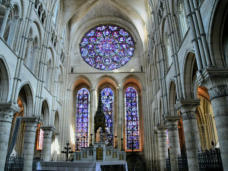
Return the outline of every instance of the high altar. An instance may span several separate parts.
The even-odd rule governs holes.
[[[96,136],[95,141],[95,142],[92,146],[92,139],[89,147],[82,148],[79,150],[77,146],[76,148],[76,152],[74,152],[74,157],[73,161],[69,162],[70,161],[64,162],[40,162],[40,168],[36,170],[44,170],[79,171],[104,171],[102,170],[114,171],[118,170],[119,171],[127,171],[128,169],[126,159],[126,152],[124,151],[109,145],[106,140],[107,140],[107,133],[105,129],[105,116],[102,110],[101,95],[99,95],[99,99],[97,112],[96,112],[94,120],[95,121],[94,132]]]

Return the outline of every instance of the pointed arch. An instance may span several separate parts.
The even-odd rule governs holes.
[[[9,90],[9,75],[7,70],[7,66],[6,66],[4,61],[0,58],[0,102],[7,102],[8,98]]]
[[[114,78],[110,76],[103,76],[98,79],[99,80],[96,87],[98,88],[96,89],[102,89],[100,88],[106,84],[108,84],[114,89],[116,89],[117,88],[119,84],[117,80]]]
[[[90,94],[88,89],[82,86],[77,88],[76,101],[76,123],[75,127],[76,137],[76,149],[80,149],[86,147],[88,147],[89,139],[89,122],[90,116],[89,118],[90,104]]]
[[[41,113],[41,117],[43,124],[43,126],[48,126],[49,125],[50,115],[49,106],[47,100],[45,100],[42,102]]]
[[[177,99],[176,90],[176,86],[174,82],[175,81],[171,81],[170,83],[169,90],[169,111],[170,111],[169,115],[173,116],[176,115],[175,111],[176,97]]]
[[[195,56],[195,54],[191,52],[189,52],[186,57],[184,61],[185,61],[183,71],[183,87],[184,85],[183,94],[184,94],[186,98],[192,98],[192,100],[195,96],[196,80],[196,73],[198,69],[197,66]]]
[[[186,15],[184,7],[184,1],[180,0],[178,0],[177,3],[177,12],[176,10],[177,14],[179,23],[179,29],[182,39],[183,39],[188,29],[187,18],[186,20]]]
[[[27,84],[22,85],[20,89],[19,90],[18,98],[20,97],[23,102],[24,110],[24,116],[31,116],[35,113],[32,112],[34,112],[33,107],[34,106],[32,89],[30,85],[30,83],[25,83]]]
[[[143,125],[142,104],[142,94],[141,96],[142,90],[142,86],[140,82],[135,78],[137,77],[129,76],[124,82],[124,133],[124,145],[125,151],[130,152],[137,151],[141,151],[143,146],[142,143],[144,138],[143,129]]]
[[[226,1],[215,1],[214,5],[213,3],[213,8],[211,13],[209,27],[208,26],[209,44],[209,49],[211,53],[212,57],[211,59],[213,64],[220,67],[228,66],[228,35],[227,31],[228,27],[228,12],[227,10],[228,6],[228,2]]]
[[[57,110],[55,113],[54,124],[56,130],[58,133],[60,128],[59,127],[59,113]]]

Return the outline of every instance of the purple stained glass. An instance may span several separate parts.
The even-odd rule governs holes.
[[[89,102],[89,93],[88,89],[84,88],[82,88],[77,92],[76,107],[76,141],[78,149],[89,146],[88,145],[88,120]]]
[[[130,34],[124,29],[114,25],[101,25],[93,28],[85,34],[81,41],[80,45],[80,49],[81,55],[85,62],[91,66],[97,69],[102,70],[112,70],[117,69],[126,64],[132,57],[134,53],[135,47],[134,41]]]
[[[112,89],[110,88],[105,88],[101,90],[101,94],[102,100],[103,111],[105,115],[105,122],[107,137],[106,142],[107,140],[108,145],[113,145],[113,112],[114,98],[114,94]]]
[[[136,89],[132,87],[128,87],[126,90],[125,95],[125,99],[126,117],[126,140],[127,150],[139,150],[140,147],[139,142],[140,142],[139,135],[139,123],[138,104],[138,99],[137,101],[138,95]]]

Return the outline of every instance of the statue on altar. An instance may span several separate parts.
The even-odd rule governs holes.
[[[104,142],[105,134],[106,133],[105,126],[105,116],[103,112],[102,107],[101,94],[99,94],[98,108],[96,114],[95,113],[94,123],[95,121],[94,125],[94,129],[96,137],[96,142]]]
[[[96,141],[94,142],[102,142],[103,140],[103,134],[102,136],[103,132],[102,134],[102,129],[103,128],[99,127],[96,132]]]

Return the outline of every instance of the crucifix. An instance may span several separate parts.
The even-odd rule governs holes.
[[[73,153],[72,149],[71,151],[70,143],[68,141],[66,144],[66,147],[64,147],[65,151],[64,150],[60,152],[62,153],[65,153],[66,157],[66,161],[69,161],[69,154]]]

